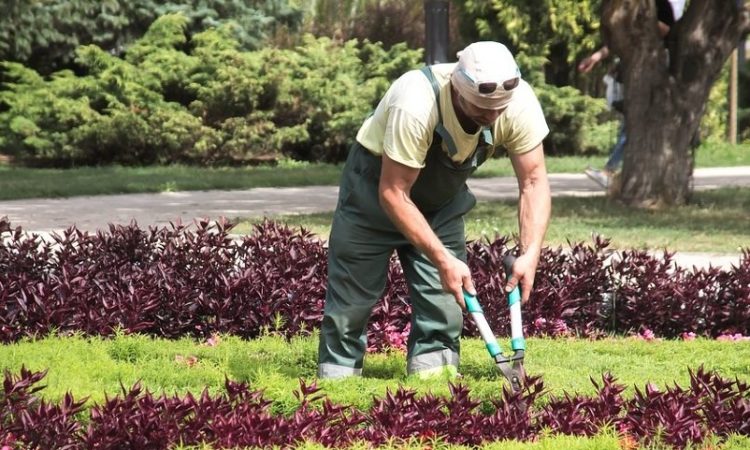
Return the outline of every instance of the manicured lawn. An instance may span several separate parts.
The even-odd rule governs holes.
[[[122,335],[111,339],[73,337],[44,339],[0,346],[0,368],[16,371],[23,365],[33,370],[49,370],[42,393],[47,399],[58,400],[69,390],[78,399],[89,395],[92,401],[102,402],[105,393],[112,395],[121,391],[120,382],[127,388],[140,380],[151,392],[170,394],[201,391],[206,388],[213,392],[222,392],[225,378],[250,382],[253,388],[262,388],[278,412],[289,412],[299,403],[292,393],[299,387],[299,379],[313,380],[316,372],[317,337],[297,338],[288,341],[272,335],[249,341],[233,337],[221,337],[218,345],[212,346],[189,339],[169,340]],[[588,377],[601,381],[602,373],[610,372],[627,387],[626,396],[632,395],[634,386],[642,388],[650,381],[661,387],[676,382],[685,388],[689,383],[688,369],[704,365],[706,369],[716,370],[724,377],[750,381],[750,341],[729,342],[703,339],[692,341],[662,340],[648,341],[627,337],[615,337],[601,340],[529,338],[526,365],[527,373],[543,376],[545,386],[556,395],[565,391],[591,394],[596,391]],[[448,395],[448,383],[443,379],[425,381],[405,376],[405,354],[394,350],[390,353],[367,354],[363,378],[320,382],[326,394],[335,401],[365,408],[370,406],[374,395],[379,397],[401,385],[424,393],[429,392]],[[479,399],[496,398],[501,394],[502,380],[479,338],[462,341],[461,379]],[[509,346],[503,338],[500,345]],[[187,360],[195,358],[194,365]]]
[[[48,197],[63,197],[133,193],[205,190],[232,190],[262,187],[282,187],[316,185],[332,185],[337,183],[341,170],[341,166],[321,164],[284,163],[276,167],[238,167],[216,168],[179,166],[129,167],[114,166],[67,169],[37,169],[0,167],[0,200]]]
[[[569,242],[592,242],[592,234],[599,234],[612,240],[611,247],[619,249],[632,248],[655,249],[667,249],[672,251],[719,252],[737,253],[740,248],[750,248],[750,188],[724,188],[712,191],[698,192],[692,204],[663,211],[632,210],[604,197],[590,197],[586,198],[564,197],[553,199],[553,219],[550,223],[545,242],[547,246],[567,248]],[[492,238],[496,235],[512,235],[518,233],[517,216],[517,203],[508,201],[496,202],[481,202],[465,217],[468,239]],[[330,231],[332,213],[283,216],[277,219],[296,227],[301,226],[327,239]],[[257,220],[240,221],[233,233],[248,234]]]
[[[178,166],[154,167],[95,167],[64,169],[36,169],[12,167],[0,163],[0,200],[47,197],[65,197],[89,195],[222,189],[248,189],[258,187],[283,187],[317,185],[337,185],[342,165],[316,164],[284,161],[274,167],[231,167],[217,168]],[[697,167],[713,167],[750,165],[750,142],[735,146],[720,144],[705,144],[697,150]],[[548,172],[553,173],[580,173],[588,166],[602,167],[606,159],[604,156],[547,158]],[[478,170],[476,177],[509,176],[513,173],[509,160],[505,158],[498,158],[489,161]]]

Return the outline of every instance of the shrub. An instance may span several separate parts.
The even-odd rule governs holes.
[[[299,129],[299,135],[281,141],[281,152],[297,159],[312,161],[339,162],[345,159],[348,149],[366,115],[374,109],[390,82],[402,73],[419,65],[420,51],[408,50],[404,44],[398,44],[385,51],[379,43],[373,44],[365,41],[360,49],[356,41],[348,41],[341,46],[326,38],[314,39],[309,35],[294,52],[280,52],[272,64],[274,78],[280,80],[279,95],[274,109],[275,113],[274,122],[279,127],[288,127],[287,134]]]
[[[4,63],[8,88],[0,93],[0,150],[27,164],[64,166],[120,163],[128,165],[183,163],[218,164],[273,162],[283,157],[334,162],[342,160],[362,120],[375,105],[393,78],[416,65],[421,53],[397,44],[386,51],[380,44],[352,41],[344,43],[309,36],[295,49],[267,49],[251,52],[242,51],[231,24],[186,37],[187,17],[177,14],[162,16],[129,49],[124,59],[112,55],[97,46],[83,46],[76,53],[85,74],[77,76],[70,71],[57,72],[48,79],[17,63]]]
[[[94,46],[79,47],[78,60],[88,71],[89,75],[77,76],[69,71],[58,72],[47,82],[33,71],[15,63],[4,63],[9,78],[13,80],[8,90],[0,92],[0,100],[9,107],[0,116],[10,124],[9,129],[2,126],[3,136],[0,140],[0,148],[26,164],[64,166],[83,164],[147,164],[177,162],[188,159],[189,152],[206,147],[216,147],[218,138],[215,130],[205,126],[176,103],[167,101],[162,94],[162,79],[146,65],[145,71]],[[163,38],[161,44],[173,46],[153,55],[176,72],[189,63],[175,57],[175,47],[182,42],[179,37],[186,20],[179,16],[168,16],[155,23],[143,44],[156,40],[154,35],[172,34],[172,39]]]
[[[0,321],[0,340],[5,341],[46,333],[55,328],[62,332],[76,330],[89,334],[111,335],[117,329],[173,337],[185,334],[206,337],[216,332],[227,332],[250,338],[273,326],[279,316],[285,326],[279,332],[288,335],[309,332],[321,317],[326,266],[325,254],[322,244],[305,232],[297,233],[272,223],[259,226],[258,233],[236,242],[229,238],[225,225],[212,226],[202,221],[194,233],[179,225],[146,232],[134,225],[111,227],[110,232],[93,235],[72,229],[54,237],[54,242],[42,242],[37,236],[26,240],[17,228],[0,248],[0,301],[3,306]]]
[[[11,1],[0,20],[0,59],[23,63],[43,73],[47,73],[64,68],[72,68],[76,49],[79,45],[95,45],[107,52],[120,55],[129,48],[132,43],[145,32],[154,20],[165,14],[182,13],[187,19],[187,30],[190,35],[227,23],[237,24],[232,30],[233,36],[245,50],[258,49],[277,27],[287,27],[293,30],[301,26],[302,10],[285,0],[263,1],[217,0],[166,1],[158,0],[112,0],[105,2],[94,0],[46,0],[30,2]]]
[[[554,156],[599,153],[605,154],[614,140],[610,136],[614,137],[618,122],[613,119],[604,99],[590,97],[572,86],[559,87],[547,82],[544,75],[544,58],[536,57],[521,53],[516,56],[524,78],[533,87],[542,107],[550,132],[544,141],[545,153]]]

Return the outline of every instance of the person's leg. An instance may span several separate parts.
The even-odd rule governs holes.
[[[328,248],[328,280],[323,320],[321,325],[318,362],[318,377],[323,378],[337,378],[361,374],[367,343],[366,326],[373,307],[382,294],[386,283],[388,266],[393,247],[389,243],[388,235],[373,232],[349,220],[346,214],[337,212],[334,217]]]
[[[624,148],[626,141],[625,125],[624,120],[620,127],[617,140],[611,151],[610,156],[604,167],[605,171],[609,172],[610,175],[615,172],[620,168],[624,155]]]
[[[379,173],[379,160],[369,155],[365,149],[355,143],[352,147],[343,172],[338,204],[334,216],[328,247],[328,274],[326,300],[320,334],[318,375],[322,378],[335,378],[361,374],[366,346],[366,326],[373,307],[382,294],[387,278],[388,265],[394,248],[404,244],[404,239],[394,228],[379,205],[377,180],[374,175]]]
[[[452,295],[448,294],[443,291],[438,272],[432,263],[420,251],[409,245],[399,249],[399,256],[409,288],[412,310],[411,330],[407,345],[407,373],[425,376],[446,372],[454,374],[458,371],[460,346],[459,341],[463,324],[462,312]],[[463,219],[457,218],[440,227],[436,232],[448,249],[456,256],[465,261],[466,253],[463,225]]]
[[[617,141],[610,151],[610,156],[603,169],[597,169],[589,167],[584,171],[587,176],[605,189],[609,188],[612,176],[619,170],[624,156],[624,148],[626,141],[625,126],[623,121],[618,131]]]

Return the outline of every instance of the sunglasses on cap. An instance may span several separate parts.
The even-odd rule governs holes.
[[[487,95],[496,92],[500,87],[505,91],[510,91],[518,86],[520,78],[516,77],[505,81],[501,83],[495,82],[485,82],[477,83],[476,80],[463,69],[458,70],[477,88],[477,90],[480,94]]]

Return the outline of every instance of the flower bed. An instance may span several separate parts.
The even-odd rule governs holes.
[[[0,342],[13,342],[22,337],[78,331],[91,335],[110,335],[119,329],[165,337],[192,336],[205,339],[219,332],[252,338],[267,329],[289,336],[308,333],[320,324],[324,300],[328,252],[321,241],[305,230],[295,230],[268,220],[256,226],[252,235],[233,240],[228,225],[197,222],[194,230],[181,225],[144,230],[135,225],[110,227],[110,231],[91,234],[71,228],[50,243],[12,228],[6,219],[0,219]],[[750,250],[745,250],[739,266],[724,271],[717,268],[686,270],[675,266],[668,252],[658,259],[644,251],[622,251],[613,259],[606,239],[596,238],[592,244],[573,243],[569,249],[544,248],[531,301],[523,307],[526,335],[577,335],[595,337],[609,333],[636,334],[652,337],[730,336],[738,340],[750,334]],[[509,250],[509,241],[502,237],[490,242],[471,242],[468,246],[468,262],[490,326],[500,334],[510,327],[502,290],[504,275],[501,260]],[[369,348],[402,347],[409,330],[410,309],[406,287],[398,262],[392,260],[386,290],[369,323]],[[470,320],[466,321],[465,335],[476,335]]]

